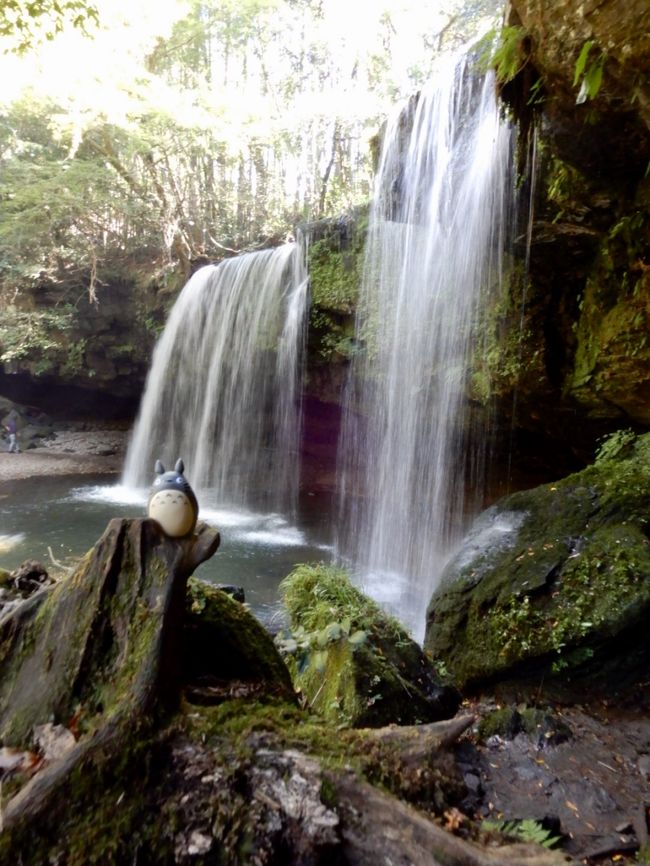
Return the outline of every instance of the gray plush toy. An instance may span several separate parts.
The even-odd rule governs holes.
[[[161,461],[156,461],[155,470],[157,474],[148,501],[148,516],[157,522],[169,537],[183,537],[189,535],[194,530],[198,515],[198,503],[195,495],[189,483],[183,474],[184,466],[182,459],[177,459],[174,471],[166,471]]]

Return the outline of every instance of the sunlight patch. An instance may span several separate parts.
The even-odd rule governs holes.
[[[13,534],[0,534],[0,553],[5,553],[12,550],[24,542],[26,537],[24,533],[17,533]]]

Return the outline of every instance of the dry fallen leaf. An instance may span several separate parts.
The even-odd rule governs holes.
[[[444,813],[445,823],[444,828],[450,832],[455,832],[460,828],[466,819],[466,816],[456,808],[453,807]]]
[[[32,773],[37,771],[40,767],[43,761],[42,757],[34,752],[14,749],[8,747],[0,748],[0,776],[14,772]]]

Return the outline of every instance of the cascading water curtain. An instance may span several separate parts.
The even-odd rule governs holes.
[[[353,364],[347,390],[339,454],[340,502],[339,551],[367,592],[393,609],[417,638],[423,634],[426,607],[442,567],[467,523],[467,483],[476,484],[481,472],[480,448],[469,455],[469,443],[477,441],[477,431],[470,431],[466,381],[473,344],[478,340],[474,328],[483,290],[500,283],[512,187],[511,131],[499,114],[493,77],[474,74],[467,58],[443,68],[432,86],[420,93],[387,124],[371,216],[357,330],[360,352]]]
[[[139,414],[127,454],[123,483],[134,488],[150,482],[156,458],[171,467],[179,456],[184,459],[188,476],[196,488],[208,492],[212,501],[220,505],[291,512],[295,506],[298,484],[301,425],[300,392],[304,349],[307,284],[303,251],[298,244],[242,255],[195,272],[179,296],[155,350]]]

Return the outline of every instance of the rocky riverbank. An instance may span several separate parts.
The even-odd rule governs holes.
[[[77,427],[68,426],[64,429],[57,430],[48,438],[44,439],[35,447],[17,454],[9,453],[4,449],[0,454],[0,483],[39,476],[90,474],[117,474],[121,469],[129,433],[125,428],[111,427],[94,428],[88,425],[81,425]]]

